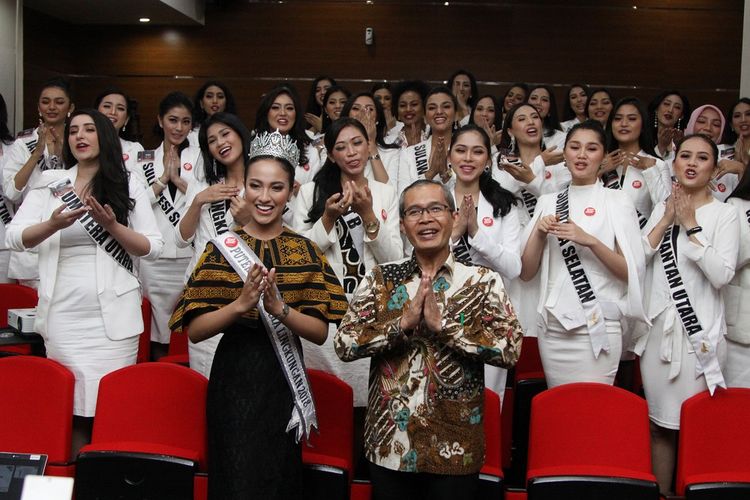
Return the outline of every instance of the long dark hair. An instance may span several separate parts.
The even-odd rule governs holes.
[[[593,96],[598,93],[606,93],[613,105],[613,109],[610,113],[610,117],[614,109],[614,105],[615,101],[609,89],[601,87],[591,89],[587,97],[585,108],[585,113],[587,118],[592,119],[594,118],[589,115],[589,106]]]
[[[7,107],[4,99],[1,93],[0,95],[0,142],[1,142],[7,145],[11,144],[14,140],[14,137],[8,127],[8,116]]]
[[[138,112],[138,104],[136,100],[131,98],[121,89],[117,87],[108,87],[101,92],[95,99],[94,106],[97,110],[105,97],[113,94],[122,96],[126,102],[126,111],[128,118],[126,123],[122,130],[117,130],[119,137],[128,141],[140,142],[142,138],[142,134],[140,128],[140,118]]]
[[[114,212],[117,221],[126,226],[128,225],[128,215],[135,205],[135,200],[129,197],[129,174],[124,164],[120,140],[113,125],[109,119],[97,110],[91,109],[80,109],[73,112],[66,125],[64,147],[63,153],[67,170],[78,162],[70,149],[69,139],[70,133],[70,124],[73,118],[80,115],[87,115],[92,118],[97,132],[99,152],[99,168],[90,183],[90,193],[102,205],[109,204]]]
[[[162,118],[172,109],[178,107],[184,107],[192,117],[193,115],[193,106],[191,101],[188,96],[183,93],[178,91],[174,91],[166,95],[160,102],[158,115]],[[163,140],[164,138],[164,132],[157,121],[154,128],[154,134],[158,136]],[[183,150],[189,147],[189,140],[187,136],[178,148],[178,154],[181,154]]]
[[[320,116],[322,111],[322,107],[318,104],[315,97],[317,92],[316,91],[317,86],[321,81],[326,80],[330,82],[332,87],[337,85],[337,84],[334,78],[330,77],[326,75],[322,75],[315,78],[312,83],[310,89],[307,101],[307,106],[305,112],[310,113],[316,116]]]
[[[400,81],[395,87],[392,92],[392,113],[394,117],[398,118],[398,101],[403,94],[407,92],[414,92],[419,95],[422,101],[423,111],[425,107],[427,94],[430,90],[429,85],[423,81],[419,80]]]
[[[648,106],[648,121],[647,125],[651,133],[653,142],[656,146],[658,142],[658,127],[656,122],[658,109],[664,99],[671,95],[676,95],[681,99],[683,106],[682,116],[677,122],[675,127],[679,130],[685,130],[692,111],[690,105],[688,98],[678,90],[670,89],[662,92],[651,101]]]
[[[555,131],[563,131],[559,120],[556,99],[554,92],[550,86],[546,85],[535,85],[530,90],[527,96],[526,102],[528,103],[531,95],[536,89],[543,89],[548,93],[549,99],[549,110],[547,116],[542,119],[543,123],[543,127],[545,130],[544,135],[547,137],[551,137]]]
[[[223,82],[215,80],[209,80],[202,85],[195,94],[193,101],[193,126],[199,126],[209,117],[201,105],[202,100],[208,87],[215,86],[221,89],[225,96],[226,103],[224,112],[236,115],[237,113],[236,101],[229,87]]]
[[[209,185],[217,184],[223,178],[227,176],[227,167],[211,155],[208,145],[208,128],[212,125],[218,123],[223,124],[230,128],[240,136],[242,143],[242,154],[245,170],[249,164],[249,160],[248,156],[251,137],[251,133],[236,115],[223,112],[217,112],[208,118],[201,127],[198,136],[205,172],[205,178]]]
[[[308,163],[306,148],[312,141],[305,131],[305,125],[304,115],[300,106],[299,96],[293,86],[282,84],[273,88],[263,96],[256,113],[256,118],[254,127],[255,133],[266,132],[273,132],[268,121],[268,114],[274,102],[279,95],[284,94],[290,97],[295,109],[295,120],[288,134],[295,142],[299,150],[299,167]]]
[[[625,105],[632,105],[637,109],[642,121],[641,129],[638,140],[640,149],[652,156],[659,157],[655,151],[653,139],[647,124],[648,114],[642,102],[637,97],[629,96],[619,100],[613,108],[610,114],[607,122],[606,131],[608,140],[607,145],[607,151],[612,152],[620,147],[619,143],[614,137],[612,129],[612,125],[614,117],[619,109]]]
[[[326,200],[333,195],[342,192],[341,183],[341,169],[333,160],[333,150],[339,135],[344,128],[352,126],[358,129],[366,139],[367,137],[367,132],[363,125],[357,120],[351,117],[342,117],[333,122],[325,136],[324,141],[325,146],[328,153],[327,158],[320,170],[316,173],[313,179],[315,186],[314,191],[313,202],[308,212],[308,218],[305,222],[315,222],[322,216],[325,210]]]
[[[476,123],[475,115],[476,111],[476,107],[481,100],[487,98],[491,99],[492,102],[495,109],[495,119],[493,124],[497,132],[502,129],[503,119],[502,121],[503,113],[502,106],[499,106],[497,100],[494,96],[490,94],[485,95],[481,96],[476,100],[469,117],[469,124]]]
[[[493,207],[493,216],[495,217],[507,215],[511,208],[518,200],[511,192],[501,186],[492,176],[491,169],[484,169],[479,178],[479,184],[480,192]],[[461,127],[453,133],[451,141],[451,149],[459,137],[467,133],[474,132],[478,133],[482,139],[488,153],[488,161],[491,162],[492,154],[491,141],[484,129],[475,124],[470,123]]]
[[[351,96],[347,101],[341,113],[341,117],[349,117],[355,101],[360,97],[367,97],[373,100],[376,113],[376,143],[380,148],[387,149],[392,149],[399,148],[398,144],[386,143],[385,140],[387,125],[383,108],[379,101],[375,98],[373,94],[369,92],[361,92]]]
[[[588,95],[590,95],[588,87],[584,84],[580,83],[574,83],[568,87],[564,104],[563,105],[562,121],[570,121],[578,117],[570,104],[570,94],[573,89],[578,88],[583,89],[588,101]],[[584,107],[584,115],[586,115],[586,110]]]
[[[333,120],[329,117],[327,112],[325,112],[325,107],[329,99],[333,94],[338,92],[343,93],[348,100],[351,96],[351,92],[347,89],[341,86],[337,85],[332,85],[326,92],[323,98],[323,103],[322,124],[322,132],[326,134]]]
[[[535,107],[527,102],[523,102],[515,105],[508,111],[504,119],[503,124],[501,138],[498,148],[510,148],[511,138],[509,131],[512,127],[514,116],[521,107],[528,106],[538,113]],[[545,149],[543,134],[540,134],[540,146],[543,151]],[[517,140],[512,154],[519,154],[520,150]]]
[[[746,97],[742,97],[735,102],[728,111],[726,115],[726,121],[723,144],[734,144],[738,138],[738,134],[732,129],[732,125],[731,123],[735,108],[740,104],[745,104],[750,106],[750,98]]]
[[[454,81],[457,76],[463,75],[467,76],[470,82],[470,95],[467,101],[467,105],[471,108],[473,108],[477,100],[478,95],[478,91],[476,79],[472,73],[468,71],[463,69],[459,69],[452,74],[449,78],[447,82],[447,86],[452,90]]]

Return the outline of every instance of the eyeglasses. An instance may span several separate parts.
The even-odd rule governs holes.
[[[437,217],[441,216],[451,209],[448,205],[440,204],[437,204],[426,207],[412,207],[404,211],[405,218],[411,220],[415,221],[420,219],[425,212],[432,217]]]

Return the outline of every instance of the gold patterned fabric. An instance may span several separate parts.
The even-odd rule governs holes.
[[[392,470],[460,475],[478,472],[483,465],[485,453],[483,423],[484,363],[511,368],[520,356],[522,331],[499,274],[483,267],[462,265],[451,255],[433,280],[433,287],[442,318],[442,330],[435,334],[421,325],[412,332],[404,332],[398,324],[418,289],[421,273],[414,257],[405,261],[377,266],[367,275],[354,295],[334,340],[335,351],[345,361],[371,356],[368,405],[365,428],[365,449],[367,458],[373,463]]]
[[[339,322],[347,308],[346,297],[336,276],[323,254],[313,242],[284,227],[283,232],[276,238],[266,241],[255,239],[239,228],[235,231],[252,249],[267,268],[277,268],[277,286],[284,300],[290,307],[306,314],[318,317],[327,322]],[[240,294],[244,283],[218,249],[209,241],[179,299],[169,323],[171,330],[181,331],[196,316],[219,309],[235,300]],[[242,317],[242,324],[252,328],[263,328],[256,308]]]

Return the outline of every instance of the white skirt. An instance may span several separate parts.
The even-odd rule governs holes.
[[[569,383],[582,382],[592,382],[613,385],[618,368],[622,349],[622,334],[620,322],[615,320],[606,320],[606,328],[610,348],[609,352],[602,351],[595,359],[588,332],[571,332],[566,330],[552,314],[548,314],[548,321],[547,330],[540,333],[538,340],[540,355],[548,387],[550,388]]]
[[[91,271],[95,268],[95,246],[61,248],[55,288],[48,312],[45,345],[48,357],[61,363],[75,374],[74,415],[94,417],[100,379],[105,375],[123,367],[135,364],[139,339],[137,335],[121,340],[111,340],[107,336],[96,290],[96,280]],[[134,315],[140,314],[140,310],[133,310]]]
[[[210,378],[210,374],[215,353],[223,334],[221,333],[197,343],[188,341],[188,346],[189,364],[190,368],[204,375],[206,378]]]
[[[485,387],[493,391],[499,395],[501,408],[503,402],[507,379],[507,369],[491,365],[485,364],[484,367],[484,371]]]
[[[742,344],[727,339],[727,360],[724,372],[725,380],[728,387],[733,387],[750,388],[750,345]]]
[[[165,345],[169,343],[171,333],[168,324],[176,303],[184,287],[184,276],[188,265],[190,261],[190,257],[171,259],[161,258],[154,262],[141,260],[139,276],[143,287],[144,293],[151,305],[152,318],[151,323],[151,340]]]
[[[649,417],[655,424],[668,429],[679,430],[681,404],[690,397],[708,389],[703,375],[696,377],[696,357],[694,353],[688,352],[689,341],[684,335],[681,344],[681,358],[679,375],[670,381],[669,376],[671,362],[661,360],[660,354],[664,328],[664,311],[654,319],[647,343],[640,362],[640,368],[649,411]],[[726,342],[722,336],[717,347],[717,353],[722,371],[726,364],[727,348]]]

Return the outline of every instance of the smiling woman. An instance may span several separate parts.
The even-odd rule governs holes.
[[[369,143],[367,131],[359,121],[348,116],[332,123],[325,140],[328,158],[312,183],[303,185],[295,204],[293,222],[295,230],[309,238],[321,248],[347,293],[352,294],[367,271],[377,264],[399,259],[404,255],[398,227],[397,193],[392,186],[365,177],[365,169],[369,155]],[[353,387],[356,407],[366,405],[367,363],[343,364],[335,354],[330,341],[322,347],[306,354],[312,367],[334,373]]]
[[[126,168],[130,171],[134,168],[138,153],[144,149],[140,142],[140,127],[136,101],[132,99],[120,89],[112,87],[104,90],[95,100],[94,107],[110,119],[119,135]]]
[[[192,128],[192,104],[187,96],[176,91],[167,95],[159,104],[158,129],[164,141],[157,149],[138,153],[133,175],[146,188],[153,212],[165,241],[164,249],[158,261],[142,264],[141,270],[144,292],[151,305],[152,319],[151,331],[152,357],[157,359],[166,353],[171,334],[167,324],[180,290],[192,253],[189,248],[179,248],[175,242],[174,233],[182,212],[186,209],[186,194],[189,183],[197,177],[203,177],[203,164],[198,147],[190,144],[188,136]]]
[[[60,362],[76,374],[74,415],[93,418],[96,405],[98,383],[102,376],[121,367],[135,363],[139,336],[142,331],[140,286],[133,267],[133,257],[142,257],[141,262],[159,257],[163,241],[148,202],[144,188],[129,177],[122,160],[119,140],[109,119],[93,109],[74,112],[66,133],[65,152],[70,167],[65,170],[47,170],[34,184],[8,229],[7,242],[16,250],[36,249],[39,254],[40,287],[35,328],[44,338],[47,356]],[[76,428],[82,430],[91,423],[77,420]],[[108,234],[104,241],[98,236]]]

